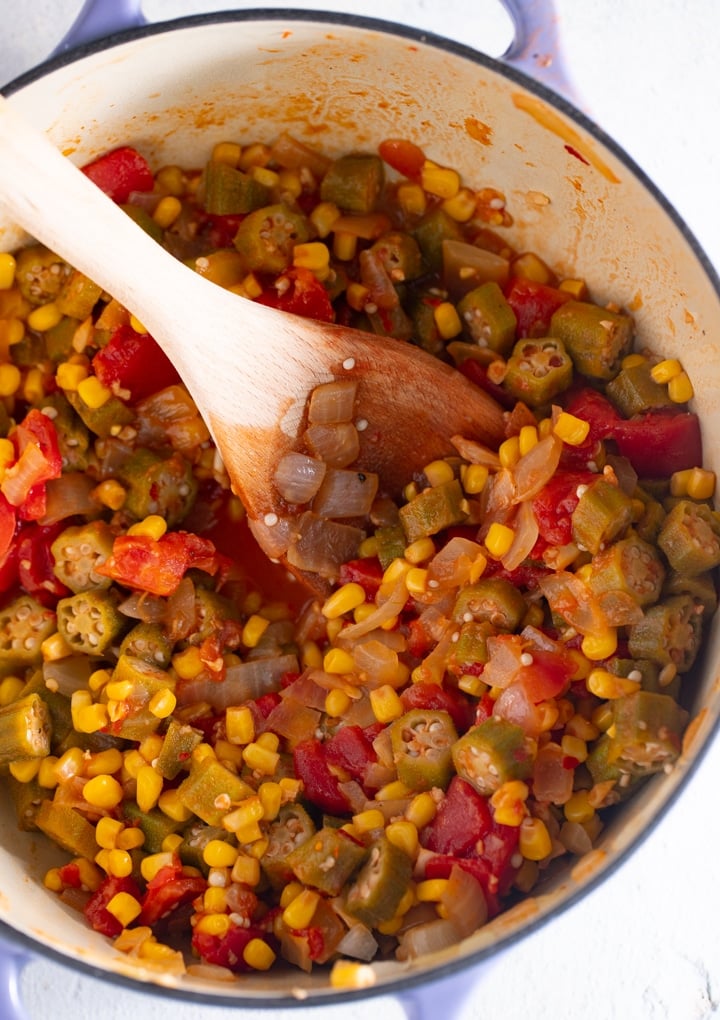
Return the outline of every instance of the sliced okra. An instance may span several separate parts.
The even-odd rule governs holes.
[[[102,656],[122,635],[128,625],[128,619],[117,609],[121,598],[115,589],[91,589],[60,600],[57,605],[57,624],[58,630],[67,643],[74,651],[93,656]]]
[[[78,320],[85,320],[92,312],[103,292],[101,287],[78,270],[73,269],[63,284],[56,299],[56,304],[63,315]]]
[[[487,621],[477,621],[473,619],[461,624],[458,640],[454,643],[448,659],[448,670],[458,676],[471,672],[480,665],[484,665],[489,659],[487,644],[488,637],[496,633],[496,629]]]
[[[710,617],[716,610],[718,605],[718,596],[717,585],[713,571],[707,571],[689,576],[672,570],[665,579],[663,594],[668,596],[685,594],[689,595],[697,602],[702,604],[706,617]]]
[[[0,765],[6,765],[13,761],[48,757],[50,751],[51,729],[51,718],[47,706],[37,693],[30,693],[0,708]]]
[[[578,372],[594,379],[609,380],[615,377],[620,369],[622,360],[630,350],[634,334],[633,320],[629,316],[586,302],[571,300],[560,306],[553,314],[550,325],[550,335],[562,341]]]
[[[22,831],[28,831],[37,830],[35,818],[42,802],[48,795],[48,790],[40,786],[37,779],[27,782],[19,781],[9,774],[4,778],[4,782],[8,784],[17,820],[18,828]]]
[[[122,812],[125,820],[133,827],[140,828],[145,838],[142,846],[143,852],[149,854],[160,853],[163,848],[163,843],[167,836],[178,833],[186,823],[175,820],[156,808],[146,811],[142,811],[135,801],[128,798],[122,803]]]
[[[30,595],[20,594],[0,611],[0,676],[16,673],[40,664],[42,658],[41,647],[44,640],[52,635],[56,629],[56,617],[53,611],[43,606]]]
[[[368,853],[367,848],[357,842],[343,830],[325,826],[289,854],[287,861],[296,878],[304,884],[320,890],[330,896],[338,896],[351,878],[364,862]]]
[[[269,188],[249,174],[222,162],[210,161],[205,167],[202,184],[204,195],[203,203],[206,212],[212,215],[226,215],[247,214],[267,204],[270,193]]]
[[[453,479],[422,491],[399,510],[399,517],[409,545],[418,539],[436,534],[446,528],[462,523],[467,517],[462,489],[457,479]]]
[[[255,792],[246,782],[216,759],[208,757],[192,765],[190,772],[177,789],[179,798],[185,807],[209,825],[221,826],[222,820],[234,805]]]
[[[412,875],[413,864],[409,856],[382,835],[371,847],[369,855],[346,894],[345,907],[349,913],[371,929],[394,917],[402,899],[408,889]]]
[[[330,202],[351,213],[366,214],[373,211],[382,193],[384,182],[384,166],[382,161],[377,155],[360,153],[341,156],[332,162],[322,180],[319,193],[323,202]]]
[[[124,636],[119,649],[120,654],[128,654],[162,669],[167,668],[170,663],[174,646],[166,631],[160,624],[139,622]]]
[[[16,257],[16,267],[15,278],[22,296],[32,304],[38,306],[53,302],[58,296],[71,270],[69,265],[60,257],[42,245],[32,245],[21,250]]]
[[[512,350],[517,327],[517,319],[513,310],[496,281],[488,281],[463,296],[457,305],[457,309],[465,330],[476,344],[505,356]]]
[[[503,385],[517,400],[521,400],[532,408],[538,408],[550,403],[552,399],[569,387],[573,376],[573,363],[561,340],[555,337],[533,339],[521,339],[516,343],[508,360]]]
[[[667,515],[660,529],[657,540],[671,567],[680,574],[690,576],[711,570],[720,564],[720,514],[705,504],[683,499],[674,505]]]
[[[309,225],[306,217],[281,202],[255,210],[243,218],[233,241],[235,247],[244,259],[248,271],[281,274],[291,263],[294,246],[308,241],[310,237]]]
[[[81,420],[90,432],[99,437],[107,438],[115,434],[123,427],[134,421],[135,415],[132,409],[120,399],[113,395],[98,408],[87,404],[78,391],[66,390],[65,396]]]
[[[674,665],[680,673],[687,672],[693,664],[699,650],[702,637],[703,605],[689,595],[676,595],[647,608],[642,620],[628,628],[628,647],[632,658],[649,659],[663,665]]]
[[[520,726],[498,717],[492,717],[470,730],[453,745],[452,758],[457,774],[467,780],[481,795],[490,796],[505,782],[518,779],[523,780],[530,776],[536,751],[536,745]]]
[[[622,766],[618,760],[611,759],[611,752],[613,748],[613,741],[607,733],[603,733],[591,745],[584,766],[587,770],[594,785],[609,783],[614,784],[605,795],[601,807],[605,808],[619,803],[628,798],[637,788],[642,781],[642,776],[633,774],[627,766]]]
[[[204,850],[208,843],[215,840],[232,843],[234,836],[225,829],[217,826],[208,825],[202,822],[198,822],[191,825],[184,830],[182,843],[178,846],[178,854],[183,864],[187,866],[196,868],[207,876],[210,869],[204,859]]]
[[[119,717],[112,725],[113,734],[124,739],[141,741],[159,727],[161,720],[149,710],[149,703],[156,694],[174,690],[175,680],[173,675],[154,664],[125,652],[119,655],[112,673],[112,682],[126,689],[128,693],[119,704],[120,708]]]
[[[139,448],[129,456],[119,473],[120,481],[125,485],[127,493],[122,510],[130,517],[138,521],[150,515],[158,515],[164,518],[170,528],[180,523],[192,507],[197,493],[198,485],[191,462],[177,452],[166,458],[147,448]]]
[[[672,406],[668,393],[667,387],[656,382],[652,376],[652,363],[648,360],[622,368],[615,378],[609,381],[606,387],[606,394],[624,417],[628,418],[652,409]]]
[[[93,860],[98,850],[95,834],[95,826],[69,804],[57,802],[45,798],[40,805],[34,819],[36,827],[62,848],[73,856]]]
[[[294,875],[289,862],[290,855],[312,837],[316,831],[316,826],[305,809],[299,804],[286,804],[281,806],[279,813],[268,827],[266,835],[268,842],[266,850],[261,859],[263,873],[274,888],[279,888],[291,881]]]
[[[418,243],[412,235],[401,231],[392,231],[383,235],[371,246],[370,251],[376,255],[393,283],[398,284],[414,279],[423,273],[422,257]]]
[[[451,717],[447,712],[439,710],[412,709],[393,722],[390,730],[393,759],[400,781],[411,790],[422,791],[437,787],[444,788],[450,780],[452,769],[451,749],[457,740],[457,732]]]
[[[680,753],[682,742],[682,735],[688,719],[688,713],[670,695],[641,690],[613,701],[613,722],[610,733],[610,745],[608,751],[608,760],[636,775],[645,775],[659,771],[676,760]]]
[[[107,523],[99,519],[82,525],[68,527],[61,532],[51,545],[55,576],[73,592],[77,594],[94,589],[105,589],[110,587],[112,580],[97,573],[97,569],[111,554],[115,534]]]
[[[616,542],[599,551],[593,556],[588,586],[597,597],[609,592],[619,591],[631,596],[641,606],[649,605],[657,601],[660,596],[665,576],[665,570],[660,556],[654,546],[644,541],[636,533],[630,533],[627,537]]]
[[[433,206],[413,229],[412,233],[419,245],[426,268],[431,272],[444,272],[445,255],[443,241],[462,241],[463,237],[459,224],[454,220],[439,206]]]
[[[583,549],[588,551],[594,556],[603,548],[626,531],[632,521],[633,505],[631,498],[618,486],[610,483],[603,477],[599,477],[589,484],[582,492],[571,518],[573,540]]]
[[[155,768],[165,779],[172,780],[188,765],[193,751],[203,739],[202,732],[185,723],[172,718],[163,737],[163,742],[155,763]]]
[[[377,554],[384,571],[395,559],[403,557],[407,542],[402,526],[398,523],[379,527],[375,530],[375,537],[377,541]]]
[[[56,393],[46,396],[43,401],[43,406],[51,409],[63,465],[63,472],[74,471],[86,471],[91,461],[90,436],[88,428],[73,408],[65,395],[59,389]]]
[[[508,580],[498,577],[486,577],[461,589],[456,600],[451,616],[456,622],[485,621],[493,625],[496,629],[504,631],[516,631],[527,611],[527,604],[521,592]]]

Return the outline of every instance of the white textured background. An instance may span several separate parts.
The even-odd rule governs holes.
[[[720,1015],[720,885],[717,864],[720,848],[719,798],[720,750],[717,740],[678,802],[633,857],[593,894],[479,972],[475,990],[461,1011],[462,1020],[701,1020]],[[628,151],[679,210],[716,266],[720,266],[720,77],[717,53],[720,40],[720,4],[715,0],[556,0],[565,63],[577,87],[579,105]],[[172,1014],[176,1020],[257,1020],[270,1016],[303,1020],[396,1020],[404,1011],[390,998],[373,999],[358,1006],[268,1011],[244,1011],[184,1005],[108,985],[40,959],[27,967],[21,984],[29,1020],[144,1020]],[[410,24],[453,38],[497,56],[511,38],[508,18],[493,0],[363,0],[305,3],[276,1],[266,6],[350,11]],[[80,0],[0,0],[0,85],[46,58],[82,6]],[[144,11],[151,21],[231,7],[202,0],[145,0]],[[237,7],[263,7],[259,2]]]

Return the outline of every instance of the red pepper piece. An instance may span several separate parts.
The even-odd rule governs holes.
[[[204,962],[226,968],[235,972],[245,972],[252,969],[245,963],[243,956],[244,951],[249,942],[258,938],[268,942],[270,941],[266,933],[261,929],[255,926],[241,927],[233,925],[225,936],[217,936],[195,930],[192,936],[192,947]]]
[[[349,561],[341,566],[339,576],[339,585],[354,582],[360,584],[370,600],[374,599],[382,581],[383,571],[380,563],[377,557],[367,557]]]
[[[333,814],[343,815],[348,813],[350,809],[349,801],[340,788],[338,777],[330,769],[323,745],[317,738],[311,738],[296,745],[293,754],[295,775],[303,782],[305,798],[324,811]]]
[[[148,192],[153,190],[154,180],[152,172],[146,160],[135,148],[124,146],[110,151],[82,168],[83,172],[106,194],[115,202],[121,204],[127,203],[132,192]]]
[[[108,388],[118,387],[130,393],[130,402],[134,403],[155,392],[178,382],[179,378],[177,371],[155,340],[150,335],[137,333],[130,325],[126,324],[115,328],[107,345],[99,350],[92,359],[93,370],[101,383]]]
[[[425,154],[420,147],[413,143],[403,139],[388,139],[381,142],[378,148],[379,155],[387,164],[403,176],[413,180],[420,177],[426,159]]]
[[[173,594],[186,572],[193,567],[213,575],[223,566],[224,560],[209,540],[189,532],[179,531],[167,533],[157,540],[143,535],[121,535],[114,540],[112,554],[97,571],[128,587],[166,597]]]
[[[84,909],[85,916],[92,928],[102,934],[112,938],[117,937],[123,929],[123,924],[107,910],[107,905],[117,893],[124,892],[134,897],[141,902],[142,894],[136,882],[130,877],[119,878],[114,876],[107,876],[90,898]]]
[[[493,819],[486,799],[476,792],[470,784],[458,776],[454,776],[433,820],[423,831],[423,845],[428,849],[437,853],[463,857],[472,853],[481,839],[490,831]]]
[[[148,882],[145,895],[141,900],[142,910],[138,920],[138,924],[153,926],[179,906],[193,900],[204,893],[207,887],[207,881],[200,875],[185,875],[182,871],[182,866],[178,858],[176,862],[160,869],[154,877]]]
[[[560,306],[571,298],[570,293],[523,278],[513,277],[509,282],[505,290],[505,297],[515,313],[517,321],[516,333],[518,338],[548,336],[552,315]]]
[[[335,313],[327,291],[323,285],[311,271],[304,268],[292,267],[284,272],[278,280],[289,281],[289,286],[279,291],[276,285],[263,291],[257,299],[258,303],[279,309],[290,313],[324,322],[335,322]]]
[[[340,728],[324,745],[324,753],[328,762],[342,769],[363,785],[368,767],[378,760],[371,741],[361,727],[356,725],[347,725]]]
[[[399,697],[406,712],[412,709],[421,709],[433,711],[439,710],[446,711],[451,717],[458,733],[465,733],[474,722],[475,708],[472,702],[459,691],[452,688],[442,687],[434,683],[417,683],[410,686],[404,690]]]

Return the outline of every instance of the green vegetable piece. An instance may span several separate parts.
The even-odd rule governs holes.
[[[617,804],[628,798],[642,782],[643,776],[635,775],[617,761],[610,759],[613,743],[610,737],[604,732],[593,744],[584,763],[591,777],[594,784],[611,782],[615,784],[605,796],[602,803],[603,808]]]
[[[701,603],[706,617],[711,616],[716,610],[718,606],[718,595],[714,572],[708,571],[690,576],[671,571],[666,579],[664,587],[664,594],[669,596],[686,594],[691,596],[695,601]]]
[[[666,515],[666,511],[661,502],[644,490],[638,487],[635,492],[635,498],[643,503],[644,508],[640,519],[635,521],[634,527],[639,537],[653,545],[656,545],[659,532]]]
[[[459,224],[454,220],[439,206],[433,206],[413,229],[412,233],[419,245],[425,266],[428,271],[441,274],[444,265],[443,242],[447,240],[462,241],[463,235]]]
[[[408,296],[407,307],[411,320],[411,342],[434,356],[442,355],[449,347],[440,335],[435,318],[435,311],[438,301],[437,297],[423,293],[414,293]]]
[[[527,604],[521,592],[509,581],[500,577],[486,577],[460,590],[453,609],[452,618],[457,622],[486,621],[499,631],[516,631],[527,612]]]
[[[376,529],[375,536],[377,543],[377,554],[384,571],[396,558],[403,557],[407,543],[403,527],[399,524],[382,526]]]
[[[15,278],[21,294],[33,305],[39,306],[54,301],[58,296],[71,269],[62,258],[41,245],[32,245],[21,250],[16,256],[16,269]]]
[[[593,556],[619,536],[628,528],[632,520],[633,508],[632,500],[622,489],[600,477],[587,486],[581,495],[571,518],[573,540],[583,549],[589,551]]]
[[[178,795],[184,806],[209,825],[221,826],[222,820],[231,809],[232,805],[256,793],[248,784],[216,759],[208,757],[198,763],[194,763],[189,774],[178,787]]]
[[[680,673],[687,672],[693,665],[701,644],[702,632],[703,606],[689,595],[676,595],[648,608],[645,612],[643,619],[628,629],[628,644],[630,655],[635,658],[650,659],[662,666],[674,665]]]
[[[114,533],[108,524],[99,519],[82,525],[71,526],[63,530],[51,544],[55,576],[72,591],[76,594],[94,589],[108,589],[112,580],[97,573],[97,567],[103,564],[112,552]]]
[[[126,712],[121,719],[113,724],[113,734],[124,739],[140,741],[157,730],[161,720],[149,710],[148,705],[154,695],[167,690],[174,691],[175,680],[172,674],[126,652],[119,656],[112,673],[113,682],[126,685],[129,693],[123,702]]]
[[[280,274],[291,264],[294,245],[309,241],[310,233],[307,219],[300,213],[292,210],[282,203],[262,207],[248,214],[241,222],[233,242],[236,249],[243,257],[249,271],[264,272],[274,274]]]
[[[162,244],[164,233],[163,229],[146,210],[136,205],[129,203],[121,206],[124,212],[146,233],[159,244]]]
[[[289,862],[290,855],[311,838],[316,833],[316,826],[305,809],[299,804],[286,804],[281,807],[276,818],[270,823],[266,835],[268,842],[267,848],[261,859],[262,871],[274,889],[281,888],[293,880],[294,874]]]
[[[50,719],[51,743],[51,750],[53,754],[57,754],[59,750],[74,733],[70,698],[59,691],[52,690],[46,685],[43,670],[37,670],[26,684],[22,691],[22,696],[35,695],[39,696],[47,707]],[[84,656],[73,659],[72,657],[65,661],[77,667],[77,675],[79,679],[84,678],[85,673],[84,666],[88,660]],[[90,672],[88,668],[86,672],[89,678]]]
[[[462,297],[458,303],[457,310],[466,331],[477,345],[491,350],[505,356],[512,350],[517,327],[517,319],[513,310],[496,281],[487,281]]]
[[[128,654],[161,669],[166,669],[170,663],[174,646],[161,624],[139,622],[125,636],[120,646],[120,654]]]
[[[487,621],[479,622],[473,620],[462,623],[458,639],[454,644],[448,658],[448,670],[456,676],[461,676],[467,673],[472,673],[478,665],[484,665],[488,660],[487,638],[496,633],[496,629]]]
[[[78,270],[73,269],[65,281],[56,299],[56,304],[64,316],[68,316],[75,320],[84,320],[91,315],[96,304],[103,293],[103,289]]]
[[[680,754],[683,734],[689,716],[687,712],[669,695],[641,690],[613,701],[613,728],[608,755],[609,762],[616,762],[620,767],[640,776],[658,772],[674,762]]]
[[[392,754],[400,781],[411,790],[422,791],[436,787],[446,788],[452,773],[452,761],[451,750],[458,737],[453,721],[447,712],[439,710],[412,709],[393,722],[390,729]]]
[[[665,575],[665,569],[659,554],[654,546],[644,541],[634,532],[626,537],[602,549],[593,556],[588,584],[592,592],[598,597],[610,592],[621,592],[630,596],[642,607],[656,602],[660,596]]]
[[[102,656],[121,636],[127,628],[129,620],[118,610],[120,595],[116,590],[91,589],[60,600],[57,605],[57,623],[58,631],[74,651],[93,656]]]
[[[382,160],[374,154],[351,154],[342,156],[332,162],[321,182],[320,195],[322,201],[333,203],[343,210],[353,213],[364,214],[372,212],[375,208],[384,186],[384,168]]]
[[[668,513],[658,535],[657,542],[673,570],[684,575],[691,576],[711,570],[720,564],[720,514],[703,503],[696,503],[690,500],[680,500]]]
[[[183,864],[187,866],[194,867],[201,871],[206,877],[209,873],[210,869],[204,859],[204,849],[210,841],[217,840],[232,842],[234,837],[225,829],[199,822],[191,825],[183,832],[183,840],[177,851]]]
[[[48,790],[40,786],[36,778],[29,782],[20,782],[9,773],[4,779],[8,786],[15,811],[18,827],[22,831],[37,831],[35,819],[42,801],[47,798]]]
[[[195,599],[195,610],[196,626],[189,638],[193,643],[201,642],[215,633],[229,620],[237,622],[240,620],[240,613],[237,605],[227,598],[210,589],[197,585]]]
[[[256,180],[253,176],[225,163],[210,161],[205,167],[203,183],[204,187],[204,205],[206,212],[212,215],[232,215],[249,213],[266,205],[270,193],[268,187]]]
[[[145,837],[142,847],[144,853],[151,854],[162,852],[164,839],[180,831],[186,823],[172,819],[156,808],[146,812],[141,810],[135,801],[128,798],[122,802],[122,812],[126,822],[142,831]]]
[[[391,231],[381,236],[371,247],[370,251],[376,254],[391,280],[396,284],[401,284],[419,277],[423,271],[422,255],[417,241],[411,234],[400,231]]]
[[[345,900],[345,910],[368,927],[372,928],[394,917],[402,899],[409,887],[413,868],[412,861],[404,851],[390,842],[385,836],[381,836],[371,847],[369,856],[348,890]]]
[[[630,351],[634,334],[634,323],[629,316],[606,309],[592,303],[572,300],[561,305],[552,315],[549,334],[561,340],[571,357],[577,371],[593,379],[609,380],[615,377],[620,370],[622,359]]]
[[[304,884],[320,890],[330,896],[338,896],[352,876],[364,862],[368,853],[367,849],[342,830],[325,826],[291,852],[287,858],[287,862],[296,878]]]
[[[188,765],[193,750],[203,740],[203,734],[198,730],[187,724],[175,719],[171,719],[164,737],[162,746],[155,762],[155,768],[165,779],[172,780]]]
[[[606,394],[624,417],[628,418],[652,409],[672,406],[667,387],[656,382],[651,375],[652,365],[648,360],[622,368],[615,378],[608,382],[605,390]]]
[[[522,339],[516,343],[508,360],[503,385],[517,400],[521,400],[532,408],[538,408],[549,403],[559,394],[568,388],[573,379],[573,363],[560,339],[549,337],[534,339]]]
[[[155,514],[164,518],[170,528],[179,524],[191,509],[197,495],[198,485],[190,462],[177,451],[167,458],[148,448],[139,448],[128,457],[119,473],[119,477],[128,491],[122,510],[137,521],[142,520],[148,515]]]
[[[56,629],[56,617],[53,611],[43,606],[30,595],[20,594],[0,611],[0,677],[15,673],[21,673],[26,669],[40,664],[42,658],[41,647],[44,640],[52,635]]]
[[[51,408],[54,413],[53,419],[63,464],[63,472],[80,471],[87,471],[90,461],[90,438],[88,429],[74,410],[62,391],[58,391],[43,398],[43,407]],[[103,509],[98,505],[98,510]]]
[[[65,396],[81,420],[91,433],[102,438],[108,438],[118,430],[134,421],[135,417],[133,410],[117,397],[112,396],[99,408],[89,407],[77,391],[66,390]]]
[[[452,760],[457,774],[466,780],[482,795],[490,796],[505,782],[512,780],[524,780],[530,776],[536,751],[535,743],[520,726],[498,717],[492,717],[470,730],[453,745]]]
[[[399,510],[399,518],[409,544],[421,538],[433,535],[451,526],[463,523],[466,518],[466,513],[463,507],[464,501],[462,489],[457,478],[439,485],[425,489]]]
[[[659,664],[649,659],[636,659],[613,657],[607,664],[608,671],[620,677],[639,680],[643,690],[670,695],[673,699],[678,697],[681,685],[681,676],[673,671],[662,671]]]
[[[48,757],[50,752],[51,724],[50,713],[44,701],[34,692],[0,708],[0,765],[6,765],[14,761]]]
[[[72,344],[74,335],[81,322],[77,319],[65,315],[59,323],[44,333],[45,350],[48,358],[55,364],[65,360],[75,352]]]
[[[48,837],[73,856],[93,860],[99,849],[95,837],[95,827],[71,806],[46,799],[41,804],[35,816],[35,825]]]

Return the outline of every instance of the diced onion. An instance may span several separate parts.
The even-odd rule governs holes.
[[[321,717],[321,710],[310,708],[291,696],[282,698],[279,704],[272,710],[266,721],[266,728],[286,739],[292,744],[299,742],[313,735],[319,725]]]
[[[168,600],[166,608],[165,620],[168,628],[168,636],[174,642],[186,638],[196,626],[195,587],[190,577],[184,577]]]
[[[215,710],[224,710],[228,707],[242,704],[279,689],[281,678],[286,672],[298,672],[298,661],[294,653],[282,656],[245,662],[228,667],[225,677],[222,681],[214,681],[203,677],[178,684],[177,695],[178,705],[191,704],[199,702],[207,702]]]
[[[290,543],[294,519],[285,517],[276,519],[272,517],[272,523],[261,518],[248,519],[249,529],[263,552],[272,560],[277,560],[286,553]]]
[[[308,410],[308,419],[311,424],[325,423],[352,422],[357,388],[357,381],[350,379],[342,379],[319,385],[311,393]]]
[[[524,647],[521,637],[513,634],[489,635],[487,642],[488,661],[485,665],[483,672],[483,680],[492,687],[505,688],[511,684],[522,667],[522,658]]]
[[[537,738],[542,731],[544,718],[530,697],[525,687],[520,683],[511,683],[500,695],[495,702],[493,710],[493,717],[501,718],[522,728],[529,737]]]
[[[530,500],[547,484],[554,475],[558,466],[562,449],[562,443],[553,433],[542,439],[519,459],[513,470],[516,491],[515,498],[519,501]]]
[[[350,928],[337,946],[337,952],[342,956],[367,961],[372,960],[378,949],[378,944],[370,930],[363,924],[355,923]]]
[[[468,439],[460,435],[451,436],[451,442],[462,458],[472,464],[477,464],[485,466],[493,470],[498,470],[500,466],[500,459],[497,452],[482,444],[476,441]]]
[[[362,529],[330,520],[309,511],[299,517],[292,539],[286,550],[288,563],[300,569],[318,573],[321,577],[336,577],[341,564],[355,558],[363,535]]]
[[[469,581],[471,569],[477,558],[482,552],[482,546],[477,542],[458,536],[453,536],[443,547],[428,563],[428,582],[434,582],[433,587],[452,588],[463,586]]]
[[[566,821],[561,827],[558,838],[561,844],[570,852],[577,855],[583,855],[590,852],[593,846],[592,840],[587,832],[580,823]]]
[[[369,290],[371,299],[379,309],[389,310],[399,306],[399,297],[395,286],[382,260],[376,251],[368,248],[361,252],[359,259],[361,282]]]
[[[154,623],[161,622],[165,619],[167,611],[167,603],[165,599],[142,592],[133,592],[118,605],[119,612],[128,617],[146,623]]]
[[[77,690],[87,688],[87,682],[94,667],[93,660],[86,655],[71,655],[62,659],[44,662],[42,667],[43,677],[48,690],[62,694],[68,697]]]
[[[399,659],[397,653],[378,640],[367,640],[357,644],[353,651],[353,656],[357,669],[363,676],[363,682],[369,686],[374,687],[397,682],[399,670]]]
[[[561,746],[554,742],[549,742],[540,748],[533,766],[533,794],[538,801],[557,805],[563,805],[568,801],[573,792],[574,772],[573,768],[565,768],[563,763],[565,756]]]
[[[540,578],[538,583],[553,612],[556,612],[582,635],[601,632],[609,627],[609,622],[589,588],[580,578],[566,571],[558,571]]]
[[[305,431],[304,438],[311,452],[331,467],[340,468],[346,467],[356,460],[360,451],[359,433],[353,422],[338,422],[325,424],[320,423],[312,425]]]
[[[311,502],[319,489],[325,476],[327,468],[323,461],[301,453],[291,452],[281,458],[276,468],[274,476],[274,482],[281,496],[289,503],[302,504]]]
[[[404,578],[400,578],[396,583],[387,599],[364,619],[343,629],[338,636],[338,643],[343,644],[354,641],[361,636],[369,633],[391,620],[400,613],[407,600],[407,590]]]
[[[487,901],[481,885],[471,874],[459,866],[454,865],[451,870],[448,882],[440,901],[444,916],[454,924],[461,938],[465,938],[474,932],[486,922],[488,915]]]
[[[401,961],[411,960],[456,945],[460,939],[458,931],[454,923],[446,919],[438,919],[419,924],[400,934],[398,948],[396,952],[397,959]]]
[[[512,544],[508,552],[502,559],[503,567],[509,571],[516,569],[530,554],[536,543],[539,535],[539,527],[530,502],[520,503],[514,522],[514,536]]]
[[[378,475],[374,473],[342,469],[328,468],[318,492],[313,501],[312,507],[314,512],[323,517],[337,519],[363,517],[368,514],[377,492],[379,481]]]
[[[98,502],[91,496],[96,484],[95,480],[82,471],[73,471],[62,474],[59,478],[49,480],[46,484],[46,511],[40,522],[44,527],[75,515],[86,517],[95,517],[100,509]]]

